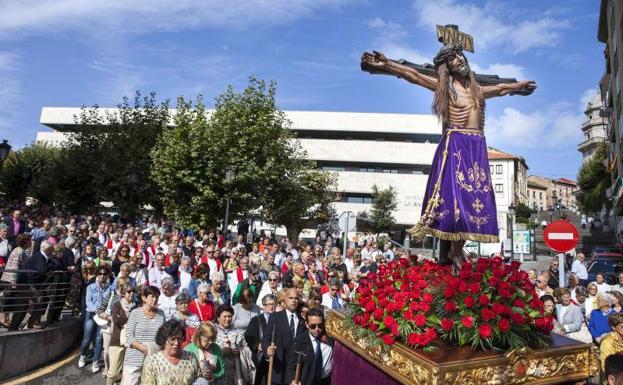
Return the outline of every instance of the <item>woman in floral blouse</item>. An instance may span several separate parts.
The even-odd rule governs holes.
[[[233,307],[226,305],[221,305],[216,309],[217,329],[216,343],[221,349],[224,366],[224,376],[214,384],[223,385],[230,385],[234,384],[236,359],[239,359],[240,349],[247,345],[244,336],[244,329],[235,329],[232,322],[234,313]]]
[[[198,362],[195,355],[181,349],[181,345],[185,339],[185,327],[179,320],[169,320],[160,327],[156,335],[156,344],[163,349],[159,352],[148,356],[145,361],[142,376],[142,385],[191,385],[200,374],[200,370]]]

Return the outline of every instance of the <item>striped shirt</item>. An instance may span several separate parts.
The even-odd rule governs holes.
[[[166,321],[162,310],[158,309],[154,318],[150,318],[146,317],[142,307],[139,307],[130,312],[126,328],[127,345],[130,346],[132,342],[137,341],[145,345],[150,344],[154,344],[157,331],[161,325]],[[132,347],[128,347],[125,354],[124,362],[123,366],[142,367],[145,356],[142,352]]]

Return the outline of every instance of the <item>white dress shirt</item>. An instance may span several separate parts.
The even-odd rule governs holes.
[[[333,348],[329,345],[321,341],[320,340],[320,345],[322,356],[322,366],[323,370],[322,378],[325,378],[331,375],[332,368],[333,354]],[[317,348],[317,342],[316,344],[317,339],[310,333],[308,332],[311,342],[315,353]]]

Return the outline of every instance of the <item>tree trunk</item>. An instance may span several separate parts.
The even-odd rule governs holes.
[[[298,240],[301,231],[298,225],[292,224],[289,224],[285,225],[287,231],[287,235],[290,241],[295,245]]]

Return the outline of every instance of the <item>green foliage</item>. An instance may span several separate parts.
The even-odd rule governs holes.
[[[231,214],[233,218],[259,209],[267,220],[295,228],[299,231],[312,220],[319,220],[327,213],[328,203],[333,196],[334,179],[330,174],[317,171],[314,163],[304,160],[305,155],[289,129],[290,123],[275,102],[276,85],[252,78],[245,90],[238,94],[230,85],[225,92],[216,98],[214,112],[208,113],[201,98],[193,102],[180,98],[177,103],[177,112],[174,117],[175,127],[165,131],[161,140],[152,152],[153,163],[152,177],[158,185],[166,214],[184,226],[198,227],[216,224],[224,215],[227,195],[231,200]],[[229,182],[225,182],[225,169],[230,166],[234,168],[234,178]]]
[[[144,97],[137,91],[132,102],[125,96],[114,112],[102,110],[97,105],[89,108],[83,107],[80,114],[74,118],[78,126],[66,145],[67,157],[75,162],[76,167],[68,167],[68,182],[73,190],[82,190],[85,195],[92,197],[98,201],[113,201],[119,208],[122,216],[132,220],[135,216],[138,207],[147,204],[159,207],[158,187],[151,178],[152,161],[150,155],[151,150],[159,140],[169,121],[169,101],[158,103],[154,92]]]
[[[515,212],[515,218],[516,222],[521,223],[530,223],[530,216],[537,211],[530,209],[531,208],[527,205],[523,203],[519,203],[516,207]]]
[[[388,189],[380,190],[375,184],[373,187],[373,203],[370,216],[371,224],[373,231],[378,234],[378,233],[389,230],[391,226],[395,223],[395,218],[393,217],[393,213],[397,208],[398,203],[396,191],[392,185]]]
[[[0,186],[8,200],[13,200],[24,203],[27,197],[35,198],[40,203],[44,205],[52,205],[62,188],[56,180],[57,170],[61,160],[61,150],[44,144],[31,144],[33,145],[11,152],[4,162],[0,174]]]
[[[596,151],[593,157],[582,165],[578,174],[578,184],[581,191],[578,197],[579,203],[584,212],[590,213],[593,212],[599,212],[603,207],[610,208],[611,205],[605,194],[606,189],[610,187],[611,183],[611,178],[604,164],[608,157],[608,145],[604,142]]]

